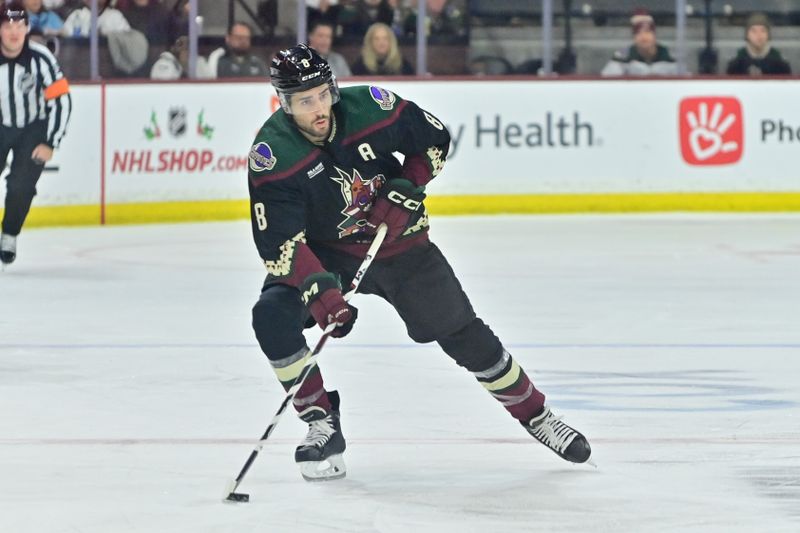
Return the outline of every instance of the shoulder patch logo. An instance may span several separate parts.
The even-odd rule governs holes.
[[[391,92],[382,88],[375,86],[370,86],[369,89],[371,97],[380,107],[382,109],[387,111],[393,109],[396,99],[395,95]]]
[[[251,147],[249,154],[249,168],[255,172],[260,172],[266,170],[272,170],[277,162],[277,158],[275,157],[271,148],[266,142],[259,142]]]

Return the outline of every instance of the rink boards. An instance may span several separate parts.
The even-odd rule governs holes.
[[[440,119],[450,130],[453,139],[446,169],[429,188],[429,211],[444,214],[487,213],[676,211],[800,211],[800,173],[792,158],[800,148],[800,109],[795,104],[800,79],[778,81],[722,80],[622,80],[382,81],[377,84],[419,104]],[[247,152],[258,129],[278,103],[267,83],[84,84],[73,87],[74,109],[67,137],[39,183],[39,194],[29,221],[31,225],[114,223],[241,218],[247,216]]]

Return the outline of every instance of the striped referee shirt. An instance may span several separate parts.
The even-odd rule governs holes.
[[[21,52],[16,58],[10,59],[0,53],[0,125],[11,128],[23,128],[37,121],[47,120],[47,144],[53,148],[58,147],[65,133],[70,116],[72,103],[68,84],[55,58],[48,48],[38,43],[27,40]]]

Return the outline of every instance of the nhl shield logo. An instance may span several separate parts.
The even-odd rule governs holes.
[[[168,125],[170,133],[173,137],[179,137],[184,135],[187,130],[187,110],[183,107],[174,107],[169,109],[169,118]]]

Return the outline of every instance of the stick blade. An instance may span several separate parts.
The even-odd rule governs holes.
[[[240,493],[234,492],[238,485],[235,480],[231,480],[227,483],[225,491],[223,495],[223,502],[244,503],[249,502],[249,494],[244,493]]]
[[[232,492],[226,497],[224,501],[226,502],[241,503],[245,503],[249,502],[249,494]]]

